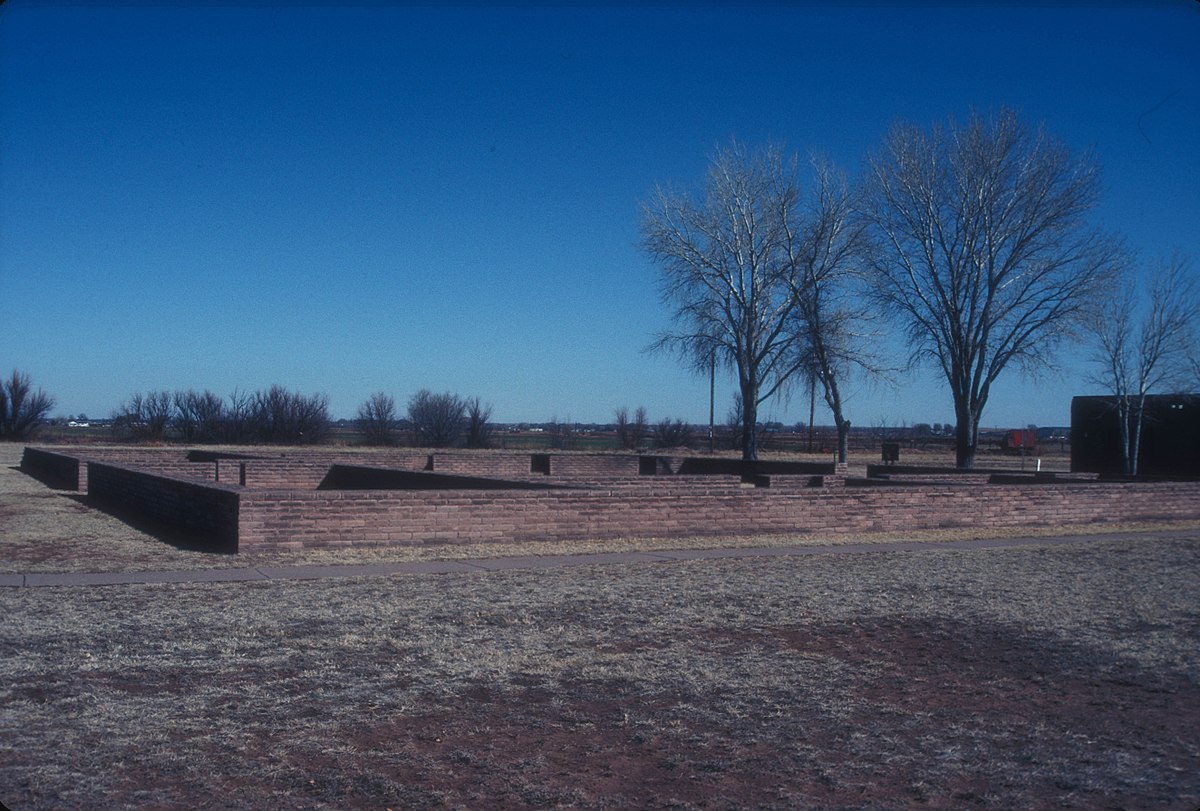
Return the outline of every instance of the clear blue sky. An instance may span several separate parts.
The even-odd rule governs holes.
[[[844,9],[805,4],[750,7],[424,7],[382,3],[349,8],[287,3],[59,5],[11,0],[0,7],[0,369],[21,368],[58,399],[57,413],[106,416],[133,391],[195,387],[227,394],[280,384],[305,393],[326,392],[335,417],[348,417],[376,389],[404,401],[420,387],[478,396],[494,404],[497,421],[610,421],[615,407],[645,405],[651,416],[707,421],[708,381],[643,350],[669,316],[656,294],[657,269],[638,248],[638,206],[656,182],[698,183],[713,148],[731,139],[826,151],[852,175],[896,117],[924,124],[1008,104],[1078,149],[1094,147],[1105,170],[1106,197],[1095,221],[1120,230],[1145,259],[1178,248],[1200,260],[1200,2],[993,6],[876,4]],[[983,415],[984,426],[1067,425],[1071,394],[1092,392],[1079,359],[1066,352],[1059,370],[1034,381],[1011,369]],[[928,372],[901,379],[898,386],[853,386],[847,414],[856,425],[952,421],[945,384]],[[807,420],[806,397],[766,407],[763,418]],[[718,382],[718,420],[727,412],[734,387],[728,377]]]

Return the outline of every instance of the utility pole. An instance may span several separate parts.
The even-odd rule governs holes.
[[[710,413],[709,436],[710,453],[715,453],[715,349],[710,353]]]
[[[812,454],[813,448],[813,422],[815,418],[815,387],[816,381],[815,376],[809,376],[810,399],[810,418],[808,424],[808,452]]]

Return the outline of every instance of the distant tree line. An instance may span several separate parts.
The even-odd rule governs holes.
[[[328,438],[331,426],[327,396],[323,394],[303,395],[274,384],[270,388],[251,393],[235,391],[225,399],[207,390],[153,391],[131,395],[112,415],[111,428],[115,438],[160,443],[170,437],[189,443],[228,443],[313,444]]]
[[[479,397],[465,398],[450,392],[438,393],[422,388],[408,400],[406,418],[400,418],[394,398],[383,391],[374,393],[358,409],[357,424],[366,444],[387,446],[399,444],[407,433],[413,444],[420,447],[443,448],[463,445],[469,448],[486,448],[490,446],[493,429],[491,421],[492,406],[484,403]]]
[[[627,407],[623,406],[615,411],[615,431],[618,443],[625,450],[638,450],[652,444],[656,448],[683,448],[689,446],[697,439],[692,425],[679,418],[665,418],[652,426],[649,422],[646,409],[640,406],[631,413]]]

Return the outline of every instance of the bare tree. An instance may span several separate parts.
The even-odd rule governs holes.
[[[797,306],[794,311],[795,329],[799,337],[796,348],[806,384],[821,393],[832,414],[836,428],[838,461],[847,462],[850,421],[846,418],[844,384],[854,370],[871,375],[881,374],[882,368],[867,347],[869,315],[863,310],[856,286],[865,246],[862,221],[856,215],[855,202],[843,175],[826,162],[814,158],[816,184],[798,235],[788,240],[792,272],[791,283]]]
[[[492,413],[492,406],[483,404],[479,397],[472,397],[465,401],[467,424],[467,438],[466,443],[468,448],[486,448],[490,446],[492,427],[490,420]]]
[[[254,411],[255,397],[250,393],[235,389],[228,397],[228,406],[225,411],[221,426],[222,439],[227,442],[238,443],[250,441],[254,438]]]
[[[135,393],[122,403],[113,415],[113,430],[127,430],[127,435],[142,441],[159,442],[163,440],[174,415],[174,399],[172,393],[166,390]]]
[[[359,407],[357,417],[358,427],[368,445],[393,445],[396,440],[395,431],[397,420],[394,398],[381,391],[373,394]]]
[[[214,442],[220,438],[225,414],[224,404],[219,396],[207,390],[201,393],[194,390],[175,391],[173,396],[174,410],[173,421],[176,429],[186,442]]]
[[[175,429],[184,441],[190,443],[195,441],[197,430],[197,420],[191,409],[191,404],[196,395],[195,390],[176,390],[172,396],[172,400],[174,412],[172,422]]]
[[[1136,477],[1147,394],[1165,387],[1184,386],[1196,346],[1194,320],[1200,309],[1200,291],[1185,259],[1177,253],[1156,268],[1149,278],[1144,297],[1139,295],[1132,280],[1127,280],[1119,295],[1107,298],[1088,324],[1094,336],[1094,361],[1099,369],[1093,379],[1112,394],[1118,421],[1123,473]]]
[[[884,310],[904,322],[913,360],[933,360],[950,385],[956,419],[956,462],[959,467],[973,467],[977,447],[979,422],[993,383],[1011,362],[1031,369],[1046,364],[1056,343],[1075,334],[1080,322],[1110,283],[1121,257],[1117,241],[1086,227],[1084,217],[1100,196],[1098,167],[1091,157],[1075,158],[1063,144],[1023,125],[1016,113],[1005,109],[989,121],[973,112],[963,127],[953,122],[926,132],[908,124],[896,124],[869,163],[865,213],[876,248],[870,255],[875,278],[871,289]]]
[[[798,195],[794,159],[786,159],[773,147],[751,153],[735,142],[712,157],[701,200],[658,187],[643,208],[641,228],[644,248],[661,267],[661,296],[673,309],[674,330],[661,334],[651,348],[673,352],[698,371],[708,372],[713,359],[735,369],[743,402],[741,446],[744,460],[758,458],[757,416],[759,405],[781,390],[802,362],[795,349],[798,337],[788,325],[797,303],[790,285],[789,241],[795,238]]]
[[[33,390],[30,376],[15,369],[7,380],[0,381],[0,439],[17,441],[27,439],[37,427],[42,424],[55,404],[55,398],[47,394],[42,389]]]
[[[730,408],[726,415],[725,424],[725,445],[732,450],[742,450],[742,443],[744,439],[743,427],[744,423],[744,412],[742,395],[740,391],[735,391]]]
[[[165,390],[147,392],[142,401],[141,415],[147,438],[156,442],[164,439],[174,411],[172,394]]]
[[[462,398],[450,393],[435,394],[426,389],[422,389],[410,399],[408,406],[408,416],[413,425],[419,443],[425,447],[448,447],[455,444],[461,437],[465,426],[466,416],[466,408]]]
[[[644,445],[648,429],[648,420],[646,411],[643,406],[639,406],[631,417],[627,407],[623,406],[615,411],[617,437],[623,449],[634,450]]]

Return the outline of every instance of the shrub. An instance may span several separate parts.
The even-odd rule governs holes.
[[[686,447],[693,439],[692,427],[681,419],[664,419],[655,427],[655,442],[658,447],[667,448]]]
[[[309,444],[318,442],[328,435],[330,427],[328,411],[328,397],[322,393],[306,396],[291,392],[279,385],[273,385],[269,390],[258,392],[254,395],[250,420],[257,438],[262,442],[288,444]]]
[[[14,369],[10,378],[0,382],[0,439],[16,441],[28,438],[38,426],[42,424],[55,403],[55,398],[41,390],[33,391],[29,375]]]

